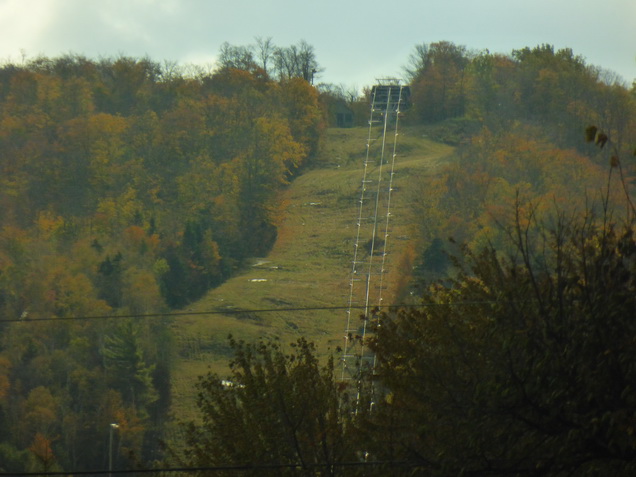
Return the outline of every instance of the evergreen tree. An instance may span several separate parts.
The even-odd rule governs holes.
[[[105,337],[103,352],[106,368],[114,387],[120,391],[126,404],[130,404],[145,412],[158,398],[152,379],[155,365],[147,363],[142,343],[141,326],[132,321],[125,321],[117,326],[113,332]]]

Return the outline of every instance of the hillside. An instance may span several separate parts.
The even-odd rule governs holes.
[[[286,344],[303,335],[315,342],[321,354],[328,354],[341,344],[346,312],[323,310],[221,314],[225,310],[268,310],[280,308],[331,307],[346,305],[355,221],[367,134],[367,128],[330,129],[316,167],[296,178],[282,194],[277,240],[268,256],[253,258],[252,265],[186,309],[197,315],[180,317],[174,324],[178,355],[173,375],[173,414],[181,418],[191,415],[196,378],[210,370],[224,374],[229,358],[227,340],[229,334],[246,341],[278,337]],[[418,177],[428,174],[452,152],[452,148],[426,139],[416,127],[400,131],[392,212],[390,252],[390,268],[386,279],[389,304],[396,293],[401,279],[410,273],[409,257],[417,240],[410,226],[414,222],[413,211],[409,206]]]
[[[449,276],[449,237],[471,254],[490,249],[503,256],[511,252],[509,230],[522,223],[553,224],[565,217],[633,216],[634,163],[631,159],[636,137],[636,88],[626,89],[568,49],[556,50],[549,45],[513,51],[510,55],[479,53],[445,41],[416,48],[409,82],[411,108],[405,120],[418,128],[400,128],[395,184],[389,186],[384,173],[379,187],[368,186],[359,209],[367,129],[324,130],[351,116],[359,126],[369,110],[369,93],[359,96],[332,85],[315,88],[303,77],[269,77],[249,64],[192,74],[150,60],[125,57],[95,60],[76,55],[0,64],[0,471],[15,473],[48,469],[86,471],[106,462],[104,449],[118,423],[116,469],[131,468],[157,460],[156,440],[171,433],[171,417],[191,418],[195,379],[210,368],[225,377],[230,353],[226,337],[231,333],[240,340],[280,337],[284,347],[301,335],[316,343],[321,360],[342,346],[353,249],[359,250],[355,292],[381,293],[384,304],[403,300],[411,273],[415,283]],[[392,220],[387,253],[369,235],[383,242],[384,227],[370,229],[378,217],[386,217],[389,196]],[[386,256],[388,273],[383,282],[366,285],[365,277],[378,277]],[[408,288],[417,301],[428,291]],[[382,141],[373,140],[373,162]],[[399,377],[404,370],[397,366],[387,372]],[[357,222],[366,229],[356,241]],[[354,319],[347,328],[353,332],[361,324]],[[459,145],[457,150],[427,140]],[[403,357],[402,340],[393,348]],[[405,354],[421,359],[418,350]],[[219,461],[245,463],[230,457]],[[448,443],[455,454],[454,436]]]

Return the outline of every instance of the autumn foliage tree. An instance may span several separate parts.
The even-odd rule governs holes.
[[[391,437],[376,448],[379,458],[412,459],[426,467],[430,475],[486,474],[493,475],[632,475],[636,445],[632,431],[635,394],[632,386],[635,376],[633,342],[636,337],[633,320],[636,245],[632,223],[612,225],[594,221],[592,215],[581,221],[559,212],[550,226],[520,213],[510,232],[512,254],[503,254],[490,245],[475,253],[465,248],[460,272],[445,285],[433,285],[424,295],[421,309],[404,310],[383,317],[373,346],[377,354],[379,378],[388,391],[375,419],[382,435]]]
[[[414,49],[407,72],[412,85],[412,94],[417,114],[422,121],[433,122],[464,115],[466,105],[466,69],[469,63],[469,55],[465,47],[456,45],[450,42],[443,41],[430,44],[421,44]]]
[[[514,50],[510,54],[469,51],[466,47],[447,42],[416,45],[404,69],[412,90],[413,112],[408,120],[428,124],[446,120],[449,128],[454,127],[464,134],[453,134],[438,128],[442,140],[457,144],[468,134],[475,133],[474,128],[465,127],[474,120],[496,132],[507,130],[516,122],[541,128],[548,138],[561,147],[583,150],[580,139],[580,132],[590,121],[598,125],[625,144],[633,144],[634,103],[625,84],[615,75],[589,64],[569,48],[557,49],[548,44]]]

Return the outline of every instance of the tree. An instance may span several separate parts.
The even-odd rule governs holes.
[[[377,354],[379,378],[389,390],[386,399],[379,406],[375,421],[384,436],[375,452],[382,457],[414,459],[427,467],[430,475],[632,475],[636,469],[636,390],[636,321],[636,245],[633,222],[620,227],[601,222],[596,226],[590,215],[579,221],[557,213],[552,226],[539,224],[533,217],[518,213],[514,227],[510,230],[511,254],[503,255],[489,245],[477,254],[465,249],[458,275],[444,285],[434,285],[424,294],[422,309],[399,311],[383,318],[373,345]]]
[[[428,63],[429,53],[429,45],[425,43],[421,43],[414,46],[412,51],[409,55],[407,64],[403,68],[406,77],[409,82],[416,80],[419,75],[422,74]]]
[[[241,46],[235,46],[231,45],[227,42],[223,42],[220,49],[218,62],[220,69],[237,69],[249,71],[253,71],[257,66],[252,52],[249,47]]]
[[[256,44],[248,46],[235,46],[226,42],[221,45],[218,62],[218,72],[234,69],[246,71],[258,75],[268,77],[275,77],[282,82],[294,78],[301,78],[312,84],[316,75],[323,70],[317,61],[313,46],[302,40],[297,44],[286,47],[276,47],[271,38],[255,37]]]
[[[561,149],[543,138],[538,129],[522,126],[511,127],[506,131],[485,129],[457,149],[457,160],[445,168],[443,173],[423,180],[422,191],[414,205],[418,208],[422,238],[429,243],[434,239],[452,237],[459,242],[467,244],[474,250],[489,243],[499,250],[505,246],[505,231],[496,224],[511,222],[514,210],[509,206],[518,197],[522,204],[537,202],[536,215],[550,214],[550,204],[557,203],[563,213],[571,213],[577,209],[579,202],[571,198],[598,197],[598,191],[603,188],[607,180],[604,169],[588,157],[574,151]],[[613,204],[623,194],[618,181],[612,180],[609,193]]]
[[[311,160],[317,152],[320,139],[325,128],[323,116],[323,112],[320,106],[318,91],[306,82],[299,78],[294,78],[283,85],[281,89],[281,100],[287,118],[293,139],[305,148],[303,159],[307,158]]]
[[[294,78],[301,78],[312,84],[316,74],[322,70],[317,61],[313,46],[302,39],[297,45],[293,45],[284,48],[282,47],[276,49],[273,56],[274,58],[275,70],[278,76],[281,81],[288,80]]]
[[[105,366],[114,387],[120,391],[125,403],[134,405],[143,415],[158,398],[152,377],[156,365],[148,363],[142,343],[142,327],[131,321],[126,321],[118,325],[110,335],[105,336],[102,352],[105,362]]]
[[[343,395],[343,389],[335,385],[333,361],[329,360],[325,367],[319,364],[313,345],[303,339],[299,339],[288,354],[279,344],[273,342],[250,344],[230,339],[234,353],[230,377],[226,380],[213,373],[200,379],[198,403],[201,419],[199,424],[192,423],[187,426],[185,460],[190,466],[241,465],[294,465],[286,468],[257,469],[244,475],[314,475],[319,471],[321,475],[339,475],[339,468],[330,467],[330,464],[354,460],[353,450],[346,434],[351,417],[351,411]]]
[[[276,49],[271,37],[264,38],[259,36],[255,38],[256,44],[255,49],[257,58],[259,61],[259,65],[268,75],[270,71],[269,67],[272,60],[273,60]]]
[[[56,458],[51,448],[51,440],[42,434],[40,433],[36,433],[32,444],[29,448],[35,458],[36,468],[40,469],[44,472],[49,472],[55,464]]]
[[[506,128],[516,111],[515,106],[516,102],[514,93],[516,89],[514,81],[516,66],[515,62],[506,55],[489,53],[487,50],[473,57],[467,68],[467,115],[483,122],[489,127]]]
[[[158,81],[161,71],[161,66],[148,58],[138,59],[121,56],[115,60],[107,59],[101,61],[99,67],[103,81],[103,86],[96,96],[97,102],[102,110],[114,114],[122,114],[127,115],[137,110],[145,107],[153,85]]]
[[[426,122],[431,122],[464,115],[466,102],[465,89],[465,72],[469,62],[469,58],[466,47],[456,45],[450,42],[443,41],[428,45],[424,44],[416,46],[415,51],[410,58],[410,63],[405,69],[411,80],[413,93],[412,97],[419,116]]]

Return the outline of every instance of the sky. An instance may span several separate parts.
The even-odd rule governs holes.
[[[15,63],[42,55],[54,57],[70,53],[83,55],[93,59],[118,56],[147,57],[160,63],[164,61],[212,66],[223,41],[237,46],[253,44],[256,37],[270,38],[278,46],[288,46],[304,40],[314,47],[317,60],[324,70],[316,81],[361,88],[375,83],[378,78],[403,77],[403,68],[416,44],[449,41],[475,51],[510,54],[513,50],[548,43],[557,49],[569,47],[589,64],[617,73],[629,86],[636,78],[636,0],[342,0],[0,0],[0,62],[10,61]]]

